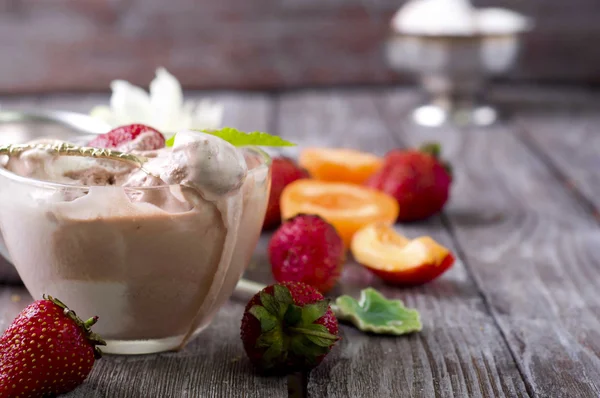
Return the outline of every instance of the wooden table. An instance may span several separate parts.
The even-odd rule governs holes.
[[[398,88],[382,89],[310,90],[279,93],[209,93],[226,104],[226,123],[240,128],[272,131],[305,145],[348,146],[383,154],[391,148],[408,146],[434,139],[443,143],[444,155],[452,161],[456,177],[450,202],[442,215],[421,223],[397,226],[407,236],[428,234],[454,250],[458,259],[453,269],[431,284],[409,289],[386,286],[358,265],[350,261],[334,294],[356,294],[362,287],[373,284],[387,296],[399,298],[422,313],[423,332],[405,337],[383,337],[367,335],[345,325],[341,329],[343,339],[320,367],[305,375],[296,374],[286,378],[266,378],[255,375],[246,360],[238,335],[243,303],[232,299],[219,313],[212,325],[182,352],[145,356],[108,356],[98,362],[87,382],[69,397],[284,397],[288,395],[325,397],[600,397],[600,198],[600,96],[581,90],[525,88],[497,88],[495,97],[510,113],[510,121],[490,128],[418,128],[407,122],[406,110],[418,100],[413,91]],[[104,94],[14,98],[0,101],[6,108],[37,106],[86,111],[94,104],[106,101]],[[31,300],[23,287],[6,285],[0,287],[0,331],[7,327],[11,319]],[[246,277],[263,282],[271,281],[265,248],[269,235],[263,236]]]

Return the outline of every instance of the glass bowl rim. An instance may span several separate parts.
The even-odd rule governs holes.
[[[28,177],[21,176],[10,171],[0,166],[0,176],[7,178],[21,184],[34,186],[34,187],[76,190],[89,190],[90,188],[99,189],[115,189],[116,187],[112,185],[100,185],[96,186],[92,185],[81,185],[46,181]],[[271,166],[272,160],[268,153],[259,147],[255,146],[244,146],[236,148],[239,150],[245,152],[247,151],[259,156],[261,163],[252,169],[248,170],[248,174],[255,173],[266,167],[267,169]],[[159,186],[145,186],[137,187],[133,186],[123,187],[118,187],[128,191],[150,191],[164,189],[168,189],[174,185],[161,185]]]

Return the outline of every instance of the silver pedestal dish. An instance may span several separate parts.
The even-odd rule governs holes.
[[[447,123],[462,125],[491,125],[498,119],[498,111],[485,100],[486,84],[492,76],[503,74],[513,67],[516,61],[520,46],[520,30],[510,34],[438,35],[418,35],[393,32],[386,42],[386,56],[389,66],[399,72],[408,72],[417,76],[424,91],[428,98],[424,103],[412,110],[411,116],[414,122],[420,125],[437,126]]]

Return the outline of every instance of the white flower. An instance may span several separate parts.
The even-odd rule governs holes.
[[[221,127],[223,112],[222,104],[205,99],[197,102],[189,101],[184,101],[182,89],[179,81],[164,68],[159,68],[156,72],[156,78],[150,83],[149,94],[143,89],[123,80],[114,80],[111,84],[112,95],[110,99],[110,106],[96,106],[91,112],[91,116],[101,119],[113,127],[134,123],[140,123],[149,125],[165,133],[174,133],[178,131],[190,129],[215,129]]]

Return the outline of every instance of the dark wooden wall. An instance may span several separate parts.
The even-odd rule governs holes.
[[[0,0],[0,94],[45,91],[106,90],[109,80],[119,77],[147,86],[156,66],[163,65],[179,77],[188,88],[275,89],[285,87],[345,84],[378,84],[407,81],[408,76],[398,76],[387,68],[383,59],[381,45],[387,33],[389,19],[403,0],[69,0]],[[600,83],[600,0],[478,0],[477,5],[511,7],[537,18],[537,29],[526,37],[522,62],[508,79],[576,83]]]

